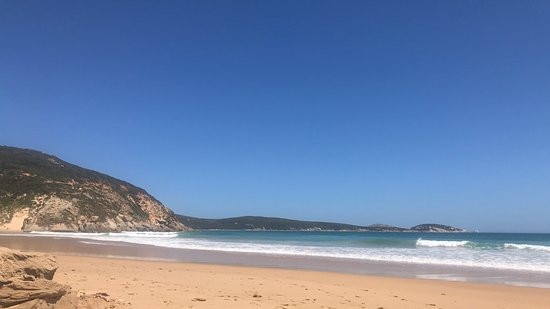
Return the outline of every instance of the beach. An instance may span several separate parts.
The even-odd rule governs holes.
[[[550,292],[546,289],[443,281],[364,276],[324,272],[229,266],[206,264],[81,257],[61,255],[56,257],[60,266],[54,280],[70,285],[75,289],[91,294],[101,292],[116,300],[120,308],[317,308],[548,308],[550,301]]]
[[[177,233],[139,232],[105,233],[70,233],[48,232],[14,233],[0,238],[0,245],[21,250],[45,251],[64,255],[77,253],[89,256],[131,258],[154,260],[307,270],[336,272],[358,275],[385,276],[498,284],[550,288],[550,234],[458,233],[394,233],[267,231],[230,231],[198,231]]]
[[[159,257],[151,252],[161,248],[120,243],[106,244],[88,244],[72,239],[56,239],[47,237],[2,236],[0,240],[0,245],[24,251],[36,251],[55,256],[59,266],[54,281],[70,286],[79,293],[89,295],[107,295],[110,308],[377,308],[547,308],[550,303],[550,289],[466,282],[459,282],[339,273],[335,272],[289,269],[278,267],[260,267],[176,261],[172,259],[161,261]]]
[[[282,0],[263,1],[39,0],[0,0],[0,115],[0,304],[0,308],[18,309],[295,309],[550,309],[550,34],[550,1],[308,1]]]

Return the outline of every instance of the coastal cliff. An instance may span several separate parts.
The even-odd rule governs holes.
[[[173,212],[144,190],[124,181],[116,179],[107,175],[71,164],[53,156],[36,151],[4,146],[0,146],[0,230],[47,231],[96,232],[127,231],[179,231],[189,229],[178,221]]]

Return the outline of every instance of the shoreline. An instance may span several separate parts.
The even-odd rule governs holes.
[[[432,280],[517,286],[544,288],[550,288],[550,275],[545,273],[510,271],[439,265],[410,264],[402,263],[329,258],[310,256],[297,256],[231,252],[210,250],[171,248],[118,241],[104,241],[76,238],[35,235],[21,235],[21,233],[0,233],[0,246],[23,251],[32,251],[58,255],[150,261],[185,263],[232,266],[253,267],[273,269],[317,271],[364,276],[375,276],[393,278],[427,279]]]
[[[0,246],[30,252],[37,252],[55,256],[59,266],[53,281],[69,285],[79,294],[96,295],[105,295],[114,301],[109,303],[114,309],[131,308],[141,309],[152,308],[202,308],[206,309],[223,308],[235,309],[240,308],[370,308],[435,308],[439,309],[478,308],[548,308],[550,294],[548,289],[472,282],[460,282],[379,275],[355,274],[314,269],[300,269],[284,267],[269,267],[246,264],[224,264],[211,261],[222,258],[235,258],[243,255],[215,255],[214,260],[209,252],[195,252],[126,243],[90,244],[81,239],[18,236],[0,235]],[[154,254],[160,250],[164,254],[176,252],[185,254],[187,259],[202,257],[202,262],[184,261],[177,255],[161,260]],[[255,260],[259,256],[251,255],[247,261]],[[312,259],[304,259],[300,262],[312,263]],[[193,258],[187,254],[197,254]],[[288,259],[274,258],[279,261]]]

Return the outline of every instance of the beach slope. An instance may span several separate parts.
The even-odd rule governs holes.
[[[445,281],[363,276],[324,272],[183,263],[116,259],[62,255],[57,257],[60,266],[55,279],[59,282],[88,295],[106,293],[121,306],[135,308],[318,308],[503,308],[547,308],[550,303],[550,290],[546,289]]]

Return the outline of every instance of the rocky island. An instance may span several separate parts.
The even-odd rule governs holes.
[[[50,231],[94,232],[141,231],[182,231],[188,228],[178,221],[173,212],[144,190],[124,181],[68,163],[56,157],[38,151],[4,146],[0,146],[0,230]]]

